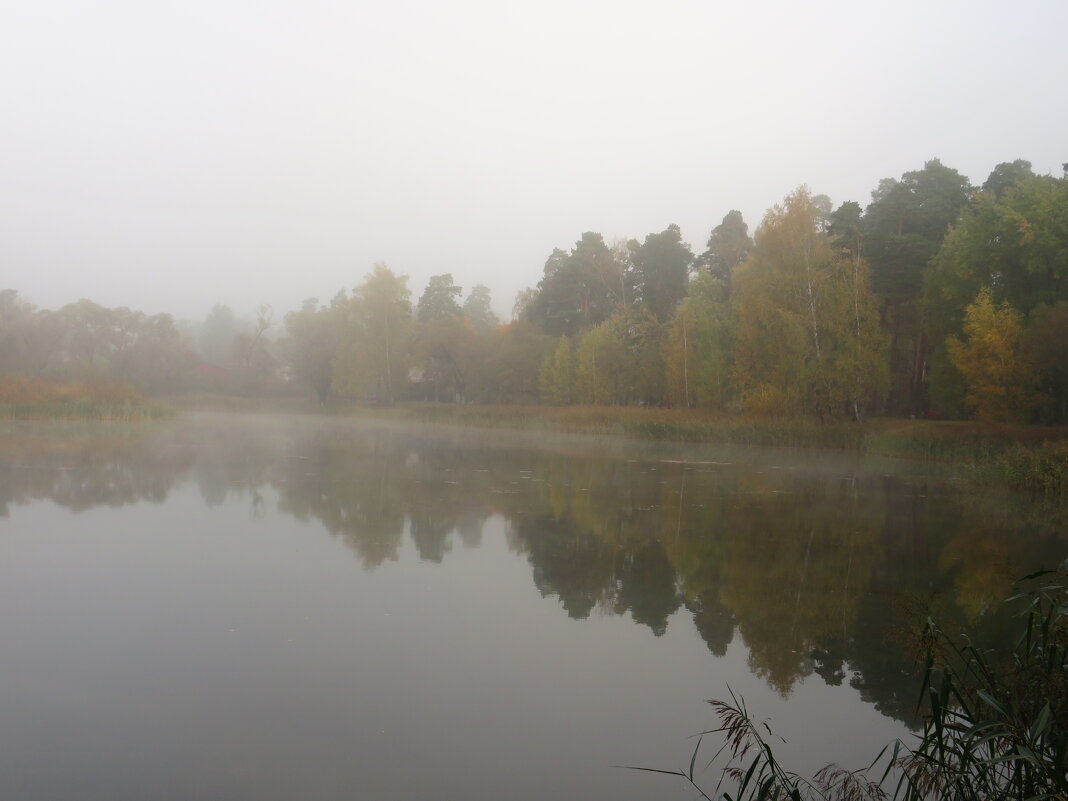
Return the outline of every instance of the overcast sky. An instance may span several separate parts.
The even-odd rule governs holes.
[[[753,231],[767,208],[803,182],[834,200],[867,202],[879,179],[918,168],[935,156],[980,184],[996,163],[1026,157],[1038,172],[1058,174],[1068,157],[1068,1],[878,2],[580,2],[319,2],[315,0],[99,0],[9,0],[0,7],[0,287],[12,287],[41,307],[53,308],[81,298],[199,320],[218,301],[246,314],[265,301],[281,316],[308,297],[327,299],[358,284],[378,260],[409,276],[414,301],[431,275],[450,271],[460,285],[488,284],[499,312],[509,312],[516,291],[538,282],[547,255],[593,229],[612,239],[641,237],[676,222],[697,253],[727,210],[739,208]]]

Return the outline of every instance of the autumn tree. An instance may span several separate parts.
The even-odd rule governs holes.
[[[865,236],[860,205],[848,200],[826,218],[826,232],[837,253],[838,269],[837,280],[840,285],[836,294],[837,302],[846,307],[837,309],[836,319],[850,318],[849,344],[840,357],[843,367],[852,373],[852,387],[848,398],[854,420],[861,420],[868,409],[880,409],[889,380],[889,365],[887,359],[887,341],[881,326],[877,301],[871,291],[870,269],[864,257]]]
[[[355,291],[345,306],[342,341],[336,361],[336,383],[341,391],[374,403],[390,404],[402,392],[407,383],[408,361],[412,323],[412,310],[406,276],[397,276],[384,263],[377,263],[372,271]]]
[[[618,369],[625,358],[622,347],[607,324],[603,323],[582,335],[576,347],[575,364],[575,397],[578,402],[584,404],[612,404],[617,396],[614,370]]]
[[[744,406],[768,413],[806,413],[821,416],[859,415],[879,386],[883,363],[882,338],[864,264],[836,248],[820,223],[821,211],[806,188],[802,187],[768,212],[757,234],[753,253],[736,275],[737,313],[734,374]]]
[[[665,400],[672,405],[688,407],[722,408],[728,399],[731,356],[731,320],[725,280],[703,270],[691,282],[687,296],[677,307],[668,325],[664,345],[665,379]]]
[[[297,381],[308,385],[314,392],[320,406],[325,406],[333,388],[335,362],[341,342],[344,319],[350,300],[343,293],[338,295],[330,306],[321,306],[316,298],[305,300],[300,310],[287,314],[285,318],[287,338],[282,345],[290,372]]]
[[[1008,303],[1028,320],[1035,308],[1068,301],[1068,180],[1022,173],[1015,184],[1000,187],[1000,196],[992,191],[976,195],[942,245],[924,277],[924,302],[927,330],[934,345],[931,356],[931,393],[934,406],[952,412],[960,410],[965,392],[944,344],[950,335],[961,335],[965,312],[983,287],[989,287],[996,300]]]
[[[1030,369],[1024,359],[1021,347],[1022,331],[1021,316],[1007,302],[996,306],[989,288],[983,288],[972,304],[967,307],[963,326],[964,340],[951,336],[947,342],[950,358],[963,377],[966,389],[965,405],[980,420],[986,422],[1003,422],[1021,420],[1034,400]]]
[[[571,341],[567,336],[562,336],[555,350],[546,355],[539,377],[542,402],[554,405],[566,405],[575,401],[575,362],[574,351]]]
[[[576,347],[575,388],[576,398],[581,403],[608,404],[659,404],[663,396],[662,327],[650,311],[639,303],[617,313],[600,325],[584,334]]]

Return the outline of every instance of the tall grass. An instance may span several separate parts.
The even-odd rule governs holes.
[[[885,747],[865,769],[853,771],[829,764],[810,779],[785,769],[774,754],[772,730],[752,717],[742,701],[731,693],[731,701],[711,701],[720,725],[702,736],[716,734],[725,740],[709,764],[725,756],[715,787],[707,790],[695,770],[702,742],[699,738],[686,771],[636,768],[680,777],[703,797],[739,801],[790,799],[794,801],[922,801],[1035,801],[1068,797],[1068,574],[1044,572],[1025,578],[1040,584],[1006,601],[1016,607],[1019,637],[1008,648],[984,647],[963,636],[947,633],[929,619],[921,632],[924,666],[919,707],[925,711],[922,731],[913,743],[894,742]]]
[[[1007,484],[1012,487],[1027,490],[1036,495],[1055,497],[1068,495],[1068,440],[1043,442],[1040,447],[1027,447],[1018,445],[1008,449],[1002,454],[999,461]]]
[[[99,382],[82,382],[61,384],[26,378],[0,378],[0,419],[13,420],[94,420],[135,421],[161,418],[170,414],[169,408],[148,401],[128,386]]]
[[[606,406],[534,406],[410,403],[382,410],[360,409],[358,413],[392,418],[458,425],[525,430],[542,430],[560,433],[609,434],[641,439],[690,443],[702,442],[745,445],[763,445],[787,447],[819,447],[858,450],[863,446],[864,428],[850,423],[820,423],[814,420],[781,418],[775,419],[750,418],[703,410]]]

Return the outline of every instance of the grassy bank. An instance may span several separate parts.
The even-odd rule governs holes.
[[[122,385],[93,382],[81,382],[60,384],[31,379],[8,378],[0,380],[0,420],[85,420],[136,421],[157,419],[168,416],[173,412],[167,407],[147,400],[133,389]]]
[[[386,409],[359,409],[360,415],[454,425],[574,434],[615,435],[647,440],[797,448],[825,448],[865,454],[924,460],[954,465],[976,480],[1000,483],[1045,496],[1068,496],[1068,428],[1009,425],[993,426],[970,422],[959,422],[876,419],[861,424],[800,419],[767,419],[732,416],[700,410],[583,406],[495,406],[421,403],[399,405]]]

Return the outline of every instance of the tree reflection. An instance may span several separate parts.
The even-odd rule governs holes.
[[[705,462],[661,461],[640,450],[637,457],[478,443],[461,433],[426,436],[326,423],[270,428],[224,421],[158,428],[58,427],[39,430],[17,425],[0,429],[0,515],[14,505],[45,498],[72,510],[164,500],[178,482],[193,481],[209,507],[247,499],[252,514],[266,517],[275,511],[317,523],[346,544],[367,571],[399,559],[407,544],[421,560],[442,564],[457,547],[478,548],[490,516],[502,518],[510,547],[528,561],[534,586],[573,619],[587,619],[595,609],[610,615],[626,615],[658,636],[688,617],[713,656],[722,657],[738,636],[745,643],[750,668],[783,696],[808,675],[833,685],[847,683],[886,714],[908,722],[915,707],[915,669],[906,632],[930,612],[947,625],[975,624],[995,634],[1009,625],[996,614],[1014,576],[1059,559],[1065,511],[1008,495],[968,492],[948,485],[832,467],[789,470],[777,465],[724,466]]]
[[[286,455],[284,471],[278,481],[279,509],[301,520],[318,519],[330,533],[339,537],[355,552],[366,569],[373,569],[388,560],[396,560],[401,546],[407,505],[406,487],[402,486],[404,453],[387,446],[381,434],[369,434],[358,437],[339,438],[329,431],[322,431],[295,444]]]
[[[534,584],[543,597],[554,595],[558,597],[568,616],[574,619],[586,619],[593,609],[606,601],[615,588],[613,565],[615,549],[595,534],[582,530],[566,519],[562,520],[547,515],[534,518],[520,518],[516,523],[514,534],[531,563]]]
[[[99,506],[117,507],[144,501],[161,504],[176,481],[188,473],[196,457],[191,450],[161,447],[146,429],[96,425],[36,426],[8,425],[0,436],[0,517],[8,517],[11,505],[20,505],[36,500],[48,500],[76,512]]]

